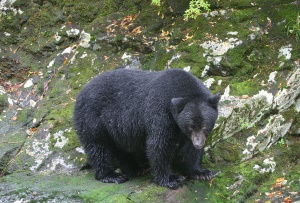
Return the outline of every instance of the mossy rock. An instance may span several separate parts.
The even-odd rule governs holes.
[[[283,4],[283,2],[280,0],[259,0],[254,3],[256,4],[253,4],[253,1],[249,0],[240,0],[222,1],[212,0],[208,0],[208,3],[210,3],[212,8],[232,8],[241,9],[255,6],[256,7],[265,6],[278,5]],[[285,3],[293,2],[293,0],[288,0],[284,2]]]
[[[240,146],[236,140],[235,142],[235,138],[230,138],[226,140],[224,140],[219,142],[209,154],[211,159],[212,159],[215,161],[219,161],[221,160],[225,162],[232,163],[238,163],[241,161],[242,157],[241,155],[242,153]]]
[[[3,109],[5,109],[8,105],[8,98],[6,94],[0,94],[0,115],[2,113]]]

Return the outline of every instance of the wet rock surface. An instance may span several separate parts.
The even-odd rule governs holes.
[[[288,26],[297,19],[299,2],[295,1],[232,1],[228,2],[210,1],[212,11],[199,16],[196,20],[183,21],[181,3],[168,1],[166,8],[157,8],[144,1],[136,0],[120,3],[101,1],[91,1],[87,3],[79,1],[1,1],[0,8],[0,181],[0,202],[184,202],[300,202],[299,148],[300,140],[300,85],[299,48],[295,33],[289,33]],[[221,92],[222,96],[219,112],[220,116],[206,146],[205,167],[222,172],[211,181],[187,181],[182,188],[172,191],[155,185],[149,173],[119,185],[102,183],[95,180],[91,169],[81,170],[86,162],[86,158],[74,131],[72,123],[73,107],[77,94],[87,82],[99,73],[116,68],[143,69],[154,71],[169,68],[181,68],[192,73],[198,77],[214,92]]]

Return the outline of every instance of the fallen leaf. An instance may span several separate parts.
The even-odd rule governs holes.
[[[280,183],[286,179],[282,178],[278,178],[276,181],[276,183]]]
[[[213,177],[210,181],[209,186],[212,187],[214,180],[214,179]]]
[[[285,197],[283,202],[286,203],[292,203],[292,199],[290,197],[286,197],[286,199]]]
[[[266,193],[266,195],[270,198],[274,197],[275,192],[274,194],[274,192],[270,193]]]
[[[68,62],[68,59],[65,59],[63,63],[65,66]]]
[[[275,188],[281,187],[287,183],[287,182],[288,181],[283,178],[280,178],[276,179],[276,181],[274,185],[273,184],[272,188],[269,189],[273,190]]]
[[[139,27],[134,28],[131,33],[139,34],[143,31],[141,31],[141,26],[137,26]]]
[[[189,34],[188,32],[185,36],[184,42],[185,41],[193,38],[193,35],[189,35]]]
[[[61,106],[66,107],[68,104],[69,103],[62,103]]]
[[[165,31],[163,29],[161,35],[160,33],[160,38],[164,39],[168,38],[169,32],[170,31]]]

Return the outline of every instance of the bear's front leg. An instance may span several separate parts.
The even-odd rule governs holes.
[[[167,188],[175,190],[181,186],[181,184],[185,179],[184,177],[180,175],[174,174],[171,172],[171,162],[173,155],[175,147],[175,143],[172,139],[168,139],[168,136],[156,136],[156,137],[147,141],[147,153],[152,172],[154,176],[154,181],[161,186],[167,187]]]
[[[202,163],[202,159],[204,152],[203,148],[201,149],[196,149],[193,145],[191,141],[187,139],[183,145],[180,151],[180,154],[182,158],[183,163],[185,166],[186,170],[186,174],[190,179],[199,180],[210,180],[214,177],[220,173],[218,172],[214,172],[204,168],[202,168],[201,163]]]

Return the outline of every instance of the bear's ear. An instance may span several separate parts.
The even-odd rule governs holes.
[[[173,114],[173,116],[177,115],[178,114],[183,110],[185,103],[185,99],[181,97],[177,98],[172,98],[171,103],[171,110]]]
[[[210,103],[212,107],[217,108],[218,106],[218,105],[220,98],[220,93],[218,93],[214,95],[209,98],[209,103]]]

